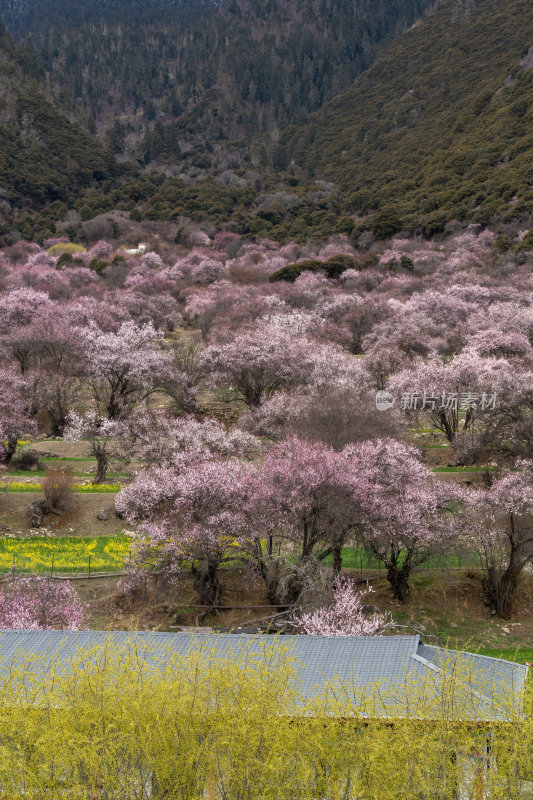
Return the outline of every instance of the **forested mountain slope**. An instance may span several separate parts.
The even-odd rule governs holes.
[[[71,0],[0,0],[0,16],[12,33],[23,35],[29,31],[43,30],[52,26],[61,28],[79,26],[92,21],[137,22],[174,12],[177,8],[185,12],[211,6],[217,5],[217,0],[91,0],[91,2],[75,2]]]
[[[452,0],[408,32],[381,54],[373,66],[347,90],[333,99],[299,127],[288,131],[284,142],[291,156],[312,174],[336,181],[349,196],[349,209],[362,215],[391,204],[399,214],[399,221],[390,208],[385,212],[394,227],[413,226],[430,233],[440,230],[449,219],[478,221],[522,219],[527,223],[533,210],[533,12],[531,0]]]
[[[371,64],[380,50],[419,18],[435,0],[277,0],[230,0],[218,5],[207,1],[184,3],[155,0],[139,14],[139,3],[127,4],[120,0],[80,4],[75,0],[40,0],[38,8],[47,8],[52,25],[42,27],[42,14],[27,15],[24,30],[19,22],[18,29],[30,41],[36,55],[49,74],[49,85],[59,102],[77,110],[90,129],[104,137],[116,154],[144,161],[166,161],[195,177],[197,170],[209,170],[214,164],[226,167],[238,165],[251,158],[255,166],[268,166],[274,150],[274,168],[284,168],[285,154],[275,147],[282,128],[316,109],[346,87]],[[89,19],[81,5],[93,8]]]
[[[119,170],[112,156],[95,139],[73,124],[45,99],[41,91],[43,78],[42,71],[28,53],[15,44],[0,21],[0,223],[21,208],[36,208],[48,203],[67,201],[85,187],[101,183],[107,178],[118,175]]]

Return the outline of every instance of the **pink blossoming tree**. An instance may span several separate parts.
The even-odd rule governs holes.
[[[483,571],[483,590],[484,602],[491,612],[504,617],[509,616],[519,583],[520,577],[527,564],[533,562],[533,461],[518,461],[519,471],[508,471],[495,481],[489,490],[473,490],[465,493],[463,509],[459,517],[463,533],[468,544],[478,553]]]
[[[169,467],[182,471],[200,462],[219,457],[224,458],[253,455],[260,451],[260,442],[256,437],[237,428],[226,429],[222,424],[212,419],[199,420],[192,415],[173,417],[163,412],[149,412],[142,408],[135,411],[123,431],[119,432],[120,439],[116,444],[118,456],[125,465],[152,467]]]
[[[387,388],[394,396],[408,418],[416,420],[421,418],[437,430],[445,434],[451,444],[458,432],[470,430],[476,420],[495,411],[497,406],[508,386],[512,385],[515,372],[508,361],[502,358],[484,358],[474,351],[465,351],[448,363],[436,358],[426,363],[420,362],[392,376]],[[461,414],[461,405],[465,408],[465,414]]]
[[[214,344],[206,348],[202,355],[202,363],[209,381],[213,386],[226,388],[235,392],[236,396],[250,406],[255,406],[281,388],[287,388],[304,382],[308,376],[312,362],[309,344],[300,337],[295,337],[284,331],[264,326],[256,329],[245,330],[236,334],[229,342],[219,345]]]
[[[394,598],[404,602],[409,594],[409,578],[413,569],[425,563],[430,556],[450,545],[455,533],[451,515],[448,511],[450,502],[455,496],[455,491],[446,484],[439,483],[428,468],[423,465],[415,449],[393,439],[383,440],[378,439],[347,446],[342,452],[361,483],[359,494],[360,511],[356,521],[361,543],[368,547],[385,567]]]
[[[292,437],[272,447],[256,476],[257,484],[251,500],[251,518],[256,522],[255,558],[260,574],[265,582],[268,599],[274,604],[293,604],[302,593],[308,568],[314,571],[317,564],[325,561],[328,556],[332,557],[334,574],[339,574],[341,567],[341,550],[354,530],[358,514],[359,484],[357,477],[343,456],[322,443],[314,443]]]
[[[161,336],[151,324],[137,326],[132,322],[122,323],[116,332],[103,332],[94,325],[82,331],[88,376],[98,408],[111,419],[125,418],[131,413],[134,407],[166,382],[183,380],[187,383],[186,376],[174,374],[171,355],[161,348]]]
[[[293,624],[299,632],[309,635],[326,636],[374,636],[382,632],[390,625],[390,620],[386,615],[376,612],[369,614],[365,610],[364,601],[373,590],[369,587],[362,591],[358,591],[353,582],[345,578],[339,578],[336,583],[332,603],[328,606],[324,606],[310,612],[304,613],[293,619]]]
[[[58,628],[66,630],[80,630],[86,622],[86,606],[79,599],[71,584],[42,577],[16,577],[10,579],[2,585],[0,592],[0,629],[35,630],[49,630]]]
[[[114,443],[120,437],[127,433],[127,429],[123,421],[117,420],[112,420],[100,415],[94,410],[90,410],[81,415],[75,412],[70,412],[64,434],[64,439],[74,441],[88,440],[91,453],[96,459],[97,464],[96,473],[92,483],[96,485],[104,482],[111,462],[115,453]]]
[[[27,434],[35,434],[37,425],[28,413],[28,404],[26,396],[27,390],[26,381],[18,374],[0,365],[0,462],[9,463],[16,450],[18,440]]]
[[[208,608],[215,608],[221,605],[222,593],[219,570],[224,563],[238,559],[250,548],[251,524],[247,510],[253,485],[251,478],[254,468],[250,464],[233,461],[212,460],[201,463],[180,474],[172,469],[159,469],[140,474],[136,480],[122,492],[117,501],[117,507],[133,522],[141,520],[140,533],[135,545],[135,567],[145,571],[155,569],[171,580],[175,580],[183,571],[192,567],[195,588],[203,604]]]

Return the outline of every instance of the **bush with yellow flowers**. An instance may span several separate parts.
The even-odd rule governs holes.
[[[135,637],[122,645],[110,635],[103,646],[70,655],[65,662],[52,654],[23,657],[3,669],[0,690],[0,797],[57,800],[170,800],[452,800],[463,798],[494,800],[527,800],[533,788],[533,726],[531,717],[504,697],[497,697],[499,712],[495,717],[479,712],[479,686],[474,686],[471,675],[455,673],[447,681],[406,684],[387,694],[383,688],[331,684],[315,698],[304,693],[293,656],[280,639],[264,636],[253,649],[243,644],[237,654],[217,645],[217,636],[200,641],[182,656],[158,643],[148,644]]]

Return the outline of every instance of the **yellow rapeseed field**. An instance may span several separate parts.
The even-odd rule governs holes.
[[[90,558],[90,568],[92,572],[114,572],[122,570],[131,550],[132,539],[126,536],[80,538],[76,537],[39,537],[29,538],[0,538],[0,572],[8,572],[14,568],[16,572],[45,573],[53,569],[54,573],[88,573]]]

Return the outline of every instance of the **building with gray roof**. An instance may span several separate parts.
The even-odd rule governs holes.
[[[411,698],[421,686],[436,708],[446,685],[448,694],[451,682],[456,681],[454,701],[460,709],[461,718],[485,721],[508,718],[510,709],[520,709],[528,672],[527,666],[475,654],[450,650],[422,643],[419,636],[331,637],[297,635],[275,636],[216,633],[197,633],[65,631],[10,631],[0,631],[0,674],[5,674],[17,663],[37,663],[40,670],[59,666],[65,670],[73,660],[100,647],[133,648],[149,664],[162,664],[173,655],[183,656],[199,650],[206,659],[235,654],[236,658],[246,652],[259,656],[279,647],[293,660],[297,683],[306,702],[325,697],[334,690],[336,696],[350,697],[379,695],[379,703],[374,702],[373,713],[380,717],[388,717],[394,705],[394,715],[416,715]]]

